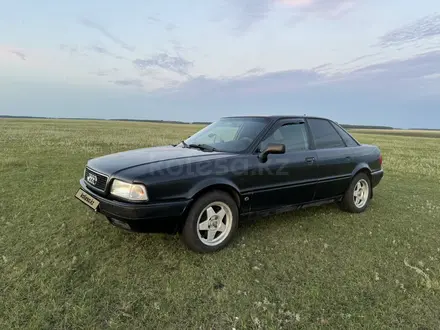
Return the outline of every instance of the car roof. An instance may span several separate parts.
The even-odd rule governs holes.
[[[221,117],[224,118],[263,118],[274,120],[287,119],[302,118],[313,119],[317,119],[330,120],[329,118],[319,117],[303,115],[289,115],[291,116],[285,115],[269,115],[265,116],[263,115],[257,116],[253,116],[250,115],[246,116],[231,116]]]

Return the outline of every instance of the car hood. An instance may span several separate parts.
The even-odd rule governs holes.
[[[176,163],[183,161],[197,161],[214,159],[228,155],[222,152],[205,152],[198,149],[167,146],[162,147],[156,147],[133,150],[107,155],[89,160],[87,166],[92,169],[107,175],[111,176],[128,169],[144,165],[167,161],[176,161]]]

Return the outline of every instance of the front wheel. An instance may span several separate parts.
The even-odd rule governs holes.
[[[225,247],[231,240],[238,226],[238,208],[236,203],[230,195],[221,191],[213,191],[204,195],[197,200],[191,208],[182,231],[182,238],[184,242],[191,250],[202,253],[215,252]]]
[[[371,192],[372,188],[371,186],[371,182],[367,174],[361,173],[354,177],[342,200],[341,205],[342,209],[352,213],[360,213],[365,211],[369,205],[371,197]]]

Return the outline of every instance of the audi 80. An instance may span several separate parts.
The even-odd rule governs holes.
[[[197,252],[215,252],[227,246],[233,238],[240,219],[251,216],[266,215],[290,211],[307,206],[336,203],[347,212],[360,213],[366,210],[373,196],[373,190],[384,176],[381,151],[377,146],[361,144],[336,122],[325,118],[298,116],[246,116],[242,117],[225,117],[205,127],[187,139],[173,145],[139,149],[112,154],[89,160],[80,183],[80,188],[75,197],[95,211],[105,216],[111,224],[132,231],[179,233],[187,246]]]

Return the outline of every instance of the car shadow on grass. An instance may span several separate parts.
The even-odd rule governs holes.
[[[231,243],[230,248],[235,249],[238,243],[247,237],[251,237],[259,236],[263,237],[277,230],[292,230],[292,234],[295,235],[295,229],[309,230],[310,225],[321,227],[327,227],[326,220],[332,221],[337,214],[346,215],[335,203],[319,206],[315,206],[277,214],[246,217],[240,217],[239,226],[234,239]],[[131,248],[138,250],[146,249],[145,253],[149,255],[150,258],[163,253],[167,254],[171,253],[181,255],[192,253],[185,246],[180,239],[180,234],[159,233],[146,231],[130,231],[113,225],[104,217],[96,215],[93,222],[94,231],[100,235],[102,239],[107,240],[113,247],[122,246],[131,246]]]
[[[333,214],[339,212],[343,212],[339,209],[338,205],[333,203],[334,204],[328,204],[321,206],[314,206],[275,214],[264,215],[244,217],[240,218],[239,227],[245,229],[246,229],[252,226],[259,226],[266,227],[268,223],[271,227],[273,225],[275,226],[280,224],[289,223],[297,223],[312,220],[316,217],[322,216],[326,214]]]

